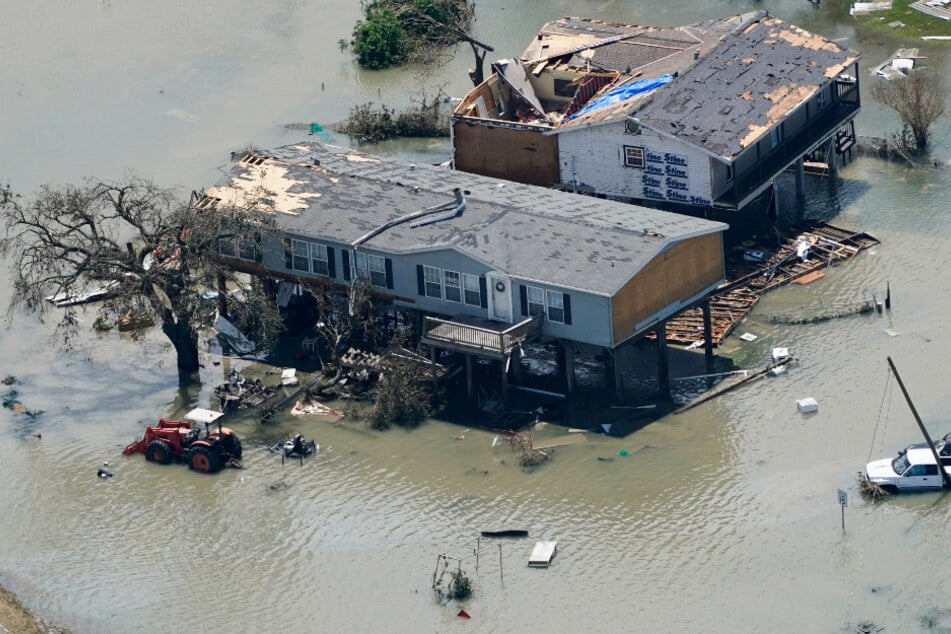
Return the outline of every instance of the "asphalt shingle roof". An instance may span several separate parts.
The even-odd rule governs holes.
[[[363,243],[367,248],[397,254],[450,248],[516,277],[611,296],[659,253],[680,239],[727,230],[723,223],[451,170],[367,155],[357,151],[304,142],[260,153],[265,158],[235,163],[227,175],[205,195],[221,199],[221,205],[246,205],[252,195],[270,200],[281,228],[290,233],[350,244],[387,222],[427,207],[454,203],[453,189],[458,187],[465,195],[466,209],[459,217],[413,228],[407,223],[392,227]]]

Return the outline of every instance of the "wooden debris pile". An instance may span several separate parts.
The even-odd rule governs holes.
[[[723,285],[710,299],[711,327],[711,339],[714,346],[719,346],[733,331],[754,306],[762,294],[815,271],[852,259],[858,252],[880,243],[877,239],[864,232],[855,232],[823,223],[803,229],[785,240],[779,248],[756,251],[763,256],[761,262],[753,262],[735,254],[727,260],[728,275],[731,280]],[[692,307],[666,322],[666,338],[668,343],[697,347],[704,343],[703,313],[700,307]],[[652,333],[647,337],[656,339],[656,334]]]

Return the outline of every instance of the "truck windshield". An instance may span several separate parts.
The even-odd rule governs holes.
[[[894,472],[898,475],[903,475],[908,468],[909,464],[905,455],[900,455],[892,461],[892,465]]]

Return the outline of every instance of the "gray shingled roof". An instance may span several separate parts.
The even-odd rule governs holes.
[[[654,35],[668,38],[676,49],[674,32],[697,38],[695,45],[640,66],[640,57],[620,57],[624,44],[633,50],[636,39],[617,42],[595,49],[594,57],[602,67],[623,72],[631,65],[630,80],[677,72],[679,76],[655,92],[601,108],[566,122],[553,130],[555,134],[580,127],[633,117],[646,126],[676,137],[718,156],[732,158],[755,142],[788,113],[815,93],[819,86],[848,69],[861,55],[825,38],[768,15],[765,10],[661,31]],[[582,19],[567,18],[547,24],[525,54],[533,52],[545,38],[552,38],[551,50],[568,49],[572,33],[579,45],[592,41]],[[600,34],[606,27],[596,22],[590,27],[593,33]],[[623,25],[612,24],[607,33],[624,32]],[[645,32],[643,27],[630,27],[632,33]]]
[[[261,153],[268,158],[258,166],[244,161],[234,164],[227,175],[206,194],[223,200],[222,204],[237,204],[263,185],[281,213],[276,214],[279,225],[288,233],[349,244],[390,220],[421,209],[453,201],[453,188],[463,190],[468,207],[460,217],[414,228],[404,223],[381,233],[364,244],[368,248],[395,254],[451,248],[516,277],[599,294],[612,295],[660,252],[680,239],[727,230],[723,223],[425,165],[417,166],[401,161],[313,143],[300,143]]]
[[[746,25],[726,39],[723,44],[668,85],[637,105],[631,115],[640,122],[724,157],[733,157],[752,144],[792,110],[814,94],[821,85],[842,73],[859,58],[859,54],[824,38],[760,12],[751,16]]]

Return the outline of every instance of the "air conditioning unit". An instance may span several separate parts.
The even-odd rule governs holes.
[[[625,121],[625,129],[626,133],[632,134],[636,135],[641,133],[640,124],[633,120],[629,119]]]

